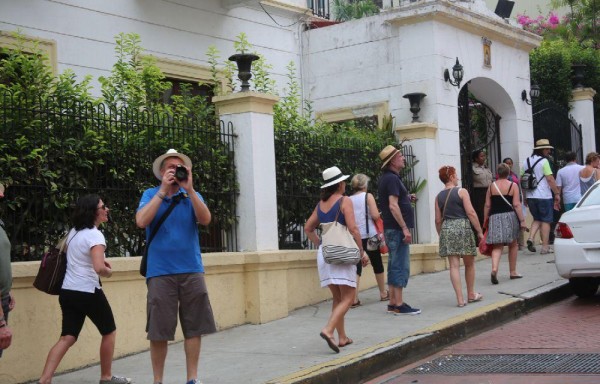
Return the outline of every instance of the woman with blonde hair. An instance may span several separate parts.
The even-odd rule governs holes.
[[[460,273],[460,261],[462,257],[465,268],[465,278],[467,289],[467,303],[481,301],[484,297],[479,293],[475,292],[474,284],[475,278],[475,272],[474,259],[477,254],[477,246],[471,225],[475,228],[479,241],[483,238],[482,230],[476,213],[467,190],[459,187],[456,169],[451,166],[443,166],[438,170],[440,179],[446,187],[436,196],[435,213],[435,219],[436,229],[439,235],[439,253],[441,257],[447,257],[450,265],[450,279],[456,295],[458,308],[466,305],[463,295]]]
[[[600,153],[592,152],[587,154],[584,168],[579,172],[580,184],[581,196],[600,178],[600,170],[597,169],[600,164]]]
[[[305,225],[305,232],[312,243],[318,246],[317,263],[321,287],[328,287],[333,295],[332,312],[326,325],[319,334],[334,352],[339,353],[339,348],[352,344],[352,340],[347,335],[345,330],[344,317],[354,300],[356,287],[356,265],[352,264],[339,265],[326,263],[323,256],[320,238],[314,231],[320,223],[328,223],[336,221],[341,224],[346,226],[358,246],[362,261],[364,266],[368,262],[368,258],[363,249],[359,231],[355,220],[352,200],[344,197],[348,175],[343,175],[338,167],[332,167],[323,171],[323,178],[325,183],[321,186],[321,193],[320,200]],[[334,337],[335,330],[338,334],[338,342],[336,343]]]
[[[385,289],[384,272],[384,268],[381,253],[379,249],[373,250],[367,250],[367,244],[368,238],[377,235],[377,231],[374,222],[380,219],[380,214],[374,196],[367,191],[370,178],[363,174],[356,174],[351,180],[351,187],[354,192],[350,197],[353,203],[355,219],[359,230],[362,241],[362,245],[368,256],[372,265],[379,291],[381,301],[385,301],[389,300],[389,292]],[[359,306],[358,291],[359,283],[362,272],[362,262],[357,263],[357,286],[355,298],[352,307]]]
[[[492,183],[487,192],[484,210],[484,223],[487,223],[488,232],[485,243],[493,245],[492,256],[492,263],[491,280],[492,284],[498,284],[497,274],[502,250],[506,243],[509,247],[509,263],[510,279],[517,279],[523,276],[517,273],[516,267],[518,248],[518,237],[520,229],[527,230],[521,206],[518,184],[507,179],[510,174],[510,169],[508,165],[504,163],[500,163],[497,168],[498,180]]]

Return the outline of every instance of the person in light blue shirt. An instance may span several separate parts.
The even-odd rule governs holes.
[[[184,348],[186,355],[187,384],[197,383],[201,336],[216,332],[216,327],[205,281],[199,241],[198,225],[208,225],[211,220],[211,214],[201,195],[194,189],[192,175],[192,163],[189,157],[171,149],[153,161],[153,173],[162,184],[144,191],[136,215],[136,225],[146,229],[147,240],[155,228],[158,228],[148,247],[146,276],[148,289],[147,300],[147,337],[150,342],[150,352],[154,378],[154,383],[162,383],[169,340],[174,340],[178,312],[184,337]],[[176,204],[169,215],[159,227],[158,223],[171,204]]]

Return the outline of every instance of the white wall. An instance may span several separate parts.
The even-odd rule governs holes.
[[[502,116],[501,125],[501,155],[512,157],[517,164],[532,151],[533,138],[531,108],[521,100],[521,91],[529,88],[529,50],[539,43],[539,38],[505,22],[487,10],[480,13],[475,2],[473,10],[468,8],[469,2],[450,2],[442,0],[427,0],[404,7],[395,8],[376,16],[305,32],[304,40],[305,92],[313,101],[316,112],[378,102],[387,102],[397,126],[410,125],[411,118],[408,101],[401,96],[410,92],[422,92],[428,95],[421,102],[420,120],[437,127],[436,137],[415,139],[410,143],[419,161],[414,176],[429,180],[418,204],[419,224],[428,228],[419,228],[419,241],[424,242],[437,241],[433,219],[433,200],[442,186],[436,173],[440,166],[450,164],[460,168],[458,109],[457,105],[459,89],[443,80],[443,69],[451,69],[457,56],[464,68],[465,76],[463,84],[471,80],[470,88],[475,95]],[[484,67],[482,36],[491,40],[492,67]]]
[[[90,74],[95,78],[108,75],[115,60],[114,47],[114,36],[121,32],[135,32],[141,36],[143,46],[149,54],[200,65],[208,65],[205,53],[210,45],[215,45],[221,53],[223,60],[235,53],[233,43],[239,33],[246,32],[248,39],[258,52],[266,56],[269,63],[273,65],[272,76],[282,89],[285,85],[286,66],[291,60],[298,64],[299,52],[299,23],[286,28],[278,26],[261,8],[237,7],[229,9],[222,7],[220,0],[177,0],[168,2],[157,0],[105,0],[101,1],[67,0],[59,2],[44,0],[23,0],[17,1],[1,0],[0,5],[0,30],[5,31],[21,30],[24,34],[56,41],[59,73],[70,67],[80,77]],[[298,20],[298,14],[280,11],[273,17],[282,25],[290,25]],[[99,93],[96,84],[95,94]]]

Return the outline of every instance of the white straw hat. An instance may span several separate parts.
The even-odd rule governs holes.
[[[323,174],[323,179],[325,183],[321,187],[321,189],[325,188],[338,183],[345,180],[351,176],[347,175],[343,175],[341,171],[338,167],[334,166],[327,169],[323,171],[322,176]]]
[[[189,157],[183,154],[179,153],[174,149],[169,149],[166,153],[156,158],[153,163],[153,172],[156,177],[160,180],[162,180],[162,176],[160,172],[161,165],[163,161],[167,158],[172,157],[178,157],[183,161],[185,165],[191,168],[192,167],[192,163]]]

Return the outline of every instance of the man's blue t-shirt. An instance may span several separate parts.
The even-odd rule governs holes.
[[[204,272],[200,251],[198,227],[192,204],[184,190],[180,189],[178,193],[187,196],[181,200],[162,224],[151,243],[149,248],[146,278],[165,275]],[[152,222],[146,228],[146,239],[148,239],[152,230],[162,215],[168,208],[173,199],[167,197],[162,202]],[[138,207],[138,211],[150,201],[158,191],[160,187],[149,188],[144,192]],[[200,199],[204,201],[201,195],[196,192]]]
[[[385,170],[379,180],[378,188],[379,206],[382,213],[383,223],[385,229],[394,229],[401,230],[400,226],[392,214],[389,207],[389,196],[398,196],[398,202],[402,216],[408,228],[414,228],[414,214],[408,192],[401,180],[399,175],[389,170]]]

